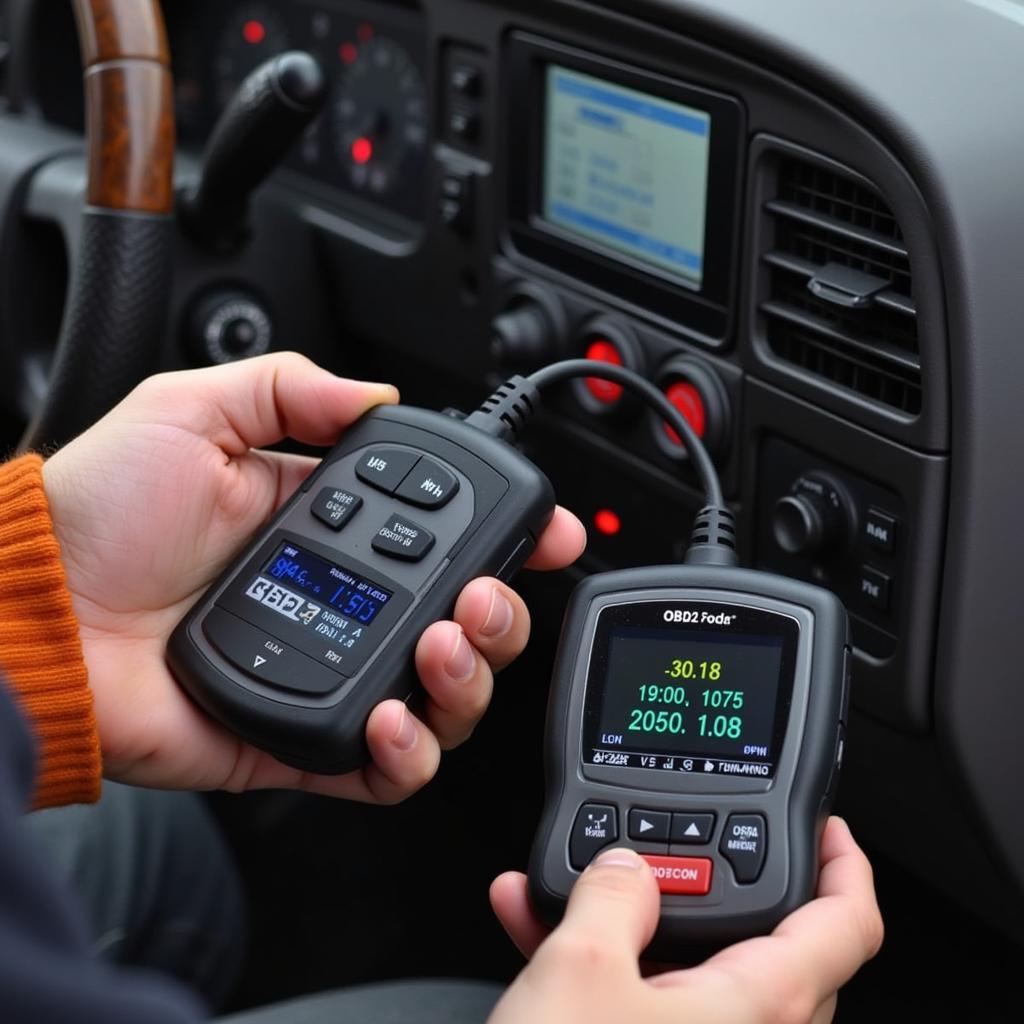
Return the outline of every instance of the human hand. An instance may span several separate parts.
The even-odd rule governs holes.
[[[209,789],[295,788],[365,801],[396,803],[427,782],[437,770],[441,751],[466,740],[490,700],[494,673],[521,653],[529,633],[529,615],[520,597],[497,580],[474,580],[461,592],[452,621],[435,623],[421,636],[416,653],[417,669],[428,695],[421,722],[399,700],[385,701],[372,712],[365,731],[373,762],[358,771],[339,777],[313,776],[289,767],[239,740],[199,710],[178,686],[165,664],[165,646],[172,630],[202,592],[317,465],[314,459],[256,450],[287,437],[313,445],[329,445],[369,407],[398,401],[394,387],[339,379],[296,354],[278,354],[215,368],[160,375],[144,382],[103,419],[56,454],[44,465],[44,483],[81,634],[107,777],[162,788]],[[528,564],[535,569],[553,569],[572,563],[586,544],[582,526],[572,515],[559,508]]]
[[[594,1024],[629,1020],[638,1024],[824,1024],[834,1017],[838,989],[879,949],[884,929],[874,893],[871,866],[841,819],[831,818],[821,843],[821,870],[816,898],[783,920],[771,935],[747,940],[726,949],[696,967],[642,977],[638,957],[653,935],[659,914],[659,892],[652,872],[634,852],[618,849],[606,851],[583,873],[572,891],[563,922],[549,934],[532,913],[528,902],[525,876],[513,872],[501,876],[491,886],[491,900],[499,919],[524,954],[532,959],[494,1009],[489,1024],[557,1024],[574,1019]]]

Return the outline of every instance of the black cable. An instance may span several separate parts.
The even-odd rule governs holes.
[[[705,501],[708,506],[723,507],[724,500],[717,472],[706,449],[687,420],[659,389],[644,378],[627,368],[595,360],[575,359],[552,364],[530,375],[527,379],[540,391],[563,381],[585,377],[594,377],[622,385],[641,399],[659,415],[663,417],[682,439],[683,445],[693,464],[705,494]]]
[[[618,384],[636,395],[668,423],[680,437],[697,473],[705,494],[705,505],[696,515],[686,558],[687,564],[729,566],[737,564],[735,520],[725,503],[717,471],[706,449],[687,420],[659,389],[633,371],[621,366],[587,359],[576,359],[554,363],[526,377],[514,376],[505,382],[464,422],[486,433],[507,440],[515,439],[540,405],[540,391],[571,379],[595,377]]]

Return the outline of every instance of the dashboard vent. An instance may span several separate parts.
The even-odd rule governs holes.
[[[765,276],[759,305],[767,344],[775,356],[841,388],[911,417],[921,411],[921,368],[918,344],[917,309],[913,294],[909,256],[899,225],[883,197],[867,181],[805,160],[787,157],[778,161],[773,194],[763,203],[768,225],[769,248],[761,256]]]

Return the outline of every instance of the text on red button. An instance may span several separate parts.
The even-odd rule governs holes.
[[[705,895],[710,891],[712,874],[712,860],[705,858],[685,858],[640,854],[652,869],[661,892],[667,894],[696,895]]]

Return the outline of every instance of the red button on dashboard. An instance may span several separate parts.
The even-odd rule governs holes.
[[[617,347],[611,342],[602,338],[598,338],[591,343],[587,349],[585,356],[588,360],[592,360],[619,366],[624,364],[623,356]],[[610,381],[595,377],[585,378],[585,386],[592,396],[599,401],[606,404],[614,404],[621,397],[623,390],[622,386]]]
[[[653,870],[661,892],[666,894],[705,895],[710,891],[713,865],[711,859],[661,856],[640,854]]]
[[[706,414],[704,402],[700,391],[691,383],[682,380],[672,383],[665,391],[666,397],[683,415],[699,438],[704,438],[706,427]],[[674,444],[681,445],[681,440],[678,434],[672,427],[665,423],[664,428],[669,438]]]

